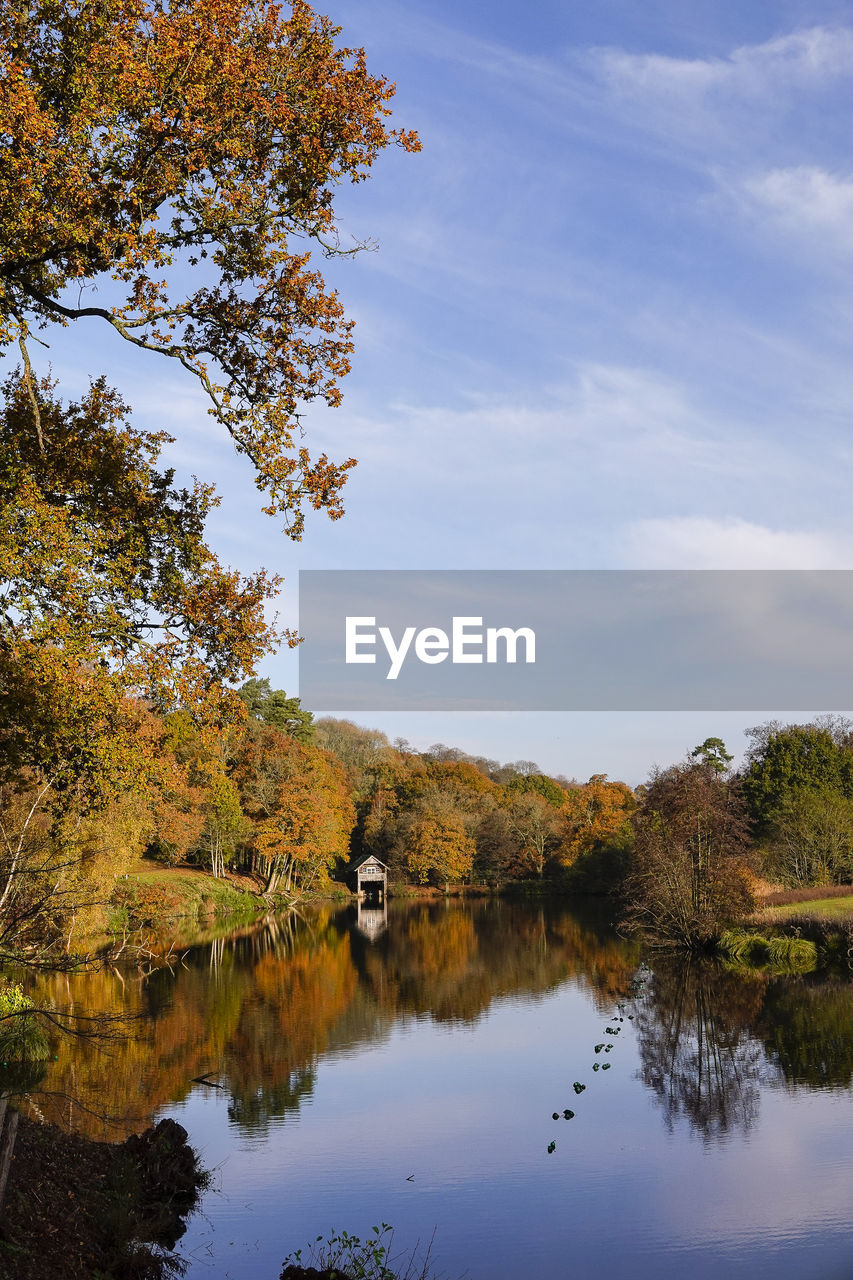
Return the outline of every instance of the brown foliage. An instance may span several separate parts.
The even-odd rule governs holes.
[[[363,181],[378,153],[391,143],[417,151],[416,135],[386,126],[394,85],[367,72],[363,50],[337,47],[339,30],[302,0],[295,0],[288,16],[267,0],[110,0],[102,4],[34,0],[0,9],[0,342],[26,341],[32,326],[78,321],[106,323],[131,344],[174,359],[198,378],[207,392],[213,413],[255,465],[258,485],[269,494],[268,512],[284,512],[294,538],[302,535],[303,505],[341,515],[339,491],[354,460],[333,464],[324,454],[313,460],[299,441],[299,406],[317,397],[336,405],[352,348],[351,328],[336,294],[310,266],[309,244],[328,257],[356,251],[339,243],[333,198],[340,183]],[[113,306],[85,298],[85,289],[108,272]]]
[[[559,861],[569,867],[581,856],[614,840],[626,825],[637,804],[632,790],[623,782],[609,782],[606,775],[598,774],[591,777],[588,783],[567,789],[563,807],[565,822],[564,831],[558,853]]]
[[[747,821],[738,783],[721,778],[710,764],[680,764],[654,775],[636,819],[635,861],[625,889],[628,920],[661,941],[685,947],[703,946],[715,938],[726,924],[743,916],[754,907],[749,872],[751,857]]]
[[[249,845],[266,868],[268,893],[281,887],[286,893],[305,891],[325,879],[337,860],[345,858],[349,850],[349,838],[356,818],[349,794],[343,768],[328,753],[301,743],[281,731],[253,724],[247,733],[234,772],[245,812],[252,823]]]

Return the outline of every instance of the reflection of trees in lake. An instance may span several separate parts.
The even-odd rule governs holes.
[[[107,969],[84,975],[45,975],[32,992],[38,1004],[79,1012],[108,1009],[139,1016],[130,1036],[104,1051],[60,1039],[43,1093],[34,1100],[37,1113],[64,1126],[100,1137],[119,1138],[146,1125],[157,1109],[188,1096],[196,1077],[209,1073],[229,1089],[234,1120],[255,1127],[268,1118],[299,1106],[318,1056],[326,1049],[331,1031],[352,998],[357,983],[346,937],[329,925],[328,913],[319,913],[308,926],[300,922],[274,922],[220,946],[193,948],[180,962],[143,977],[132,970]]]
[[[811,976],[798,978],[775,978],[770,981],[756,1026],[756,1033],[763,1039],[767,1053],[778,1066],[787,1082],[817,1088],[835,1087],[848,1088],[853,1080],[853,983],[841,978],[818,981]]]
[[[641,1060],[641,1077],[660,1103],[669,1130],[682,1117],[708,1141],[718,1140],[732,1129],[749,1130],[758,1115],[760,1081],[767,1068],[764,1054],[751,1029],[759,1010],[767,979],[732,973],[715,964],[690,957],[671,957],[660,961],[642,999],[637,1003],[636,1020]]]
[[[220,1057],[231,1095],[228,1117],[254,1131],[290,1111],[298,1109],[303,1099],[312,1093],[316,1061],[329,1046],[335,1025],[351,1003],[357,984],[347,938],[327,925],[321,930],[306,930],[295,937],[298,944],[270,949],[246,975],[246,989],[238,1018]]]
[[[547,993],[569,979],[588,989],[603,1006],[627,986],[637,958],[635,951],[620,940],[561,909],[494,901],[470,904],[422,903],[390,911],[388,930],[371,945],[345,911],[284,918],[206,946],[199,945],[148,975],[117,967],[86,975],[46,975],[32,992],[39,1003],[80,1012],[115,1010],[140,1016],[132,1035],[105,1054],[61,1040],[44,1086],[58,1097],[39,1096],[35,1103],[46,1117],[97,1136],[121,1136],[148,1123],[154,1111],[186,1097],[203,1074],[227,1088],[232,1122],[254,1132],[299,1107],[313,1089],[318,1060],[325,1054],[346,1052],[385,1036],[398,1017],[413,1016],[474,1022],[500,997]],[[117,1121],[106,1128],[96,1115],[106,1113]]]
[[[265,1133],[273,1122],[292,1112],[298,1112],[304,1101],[312,1097],[316,1078],[316,1069],[307,1066],[293,1071],[286,1077],[266,1085],[259,1083],[253,1092],[243,1091],[232,1092],[228,1107],[228,1119],[246,1133]]]
[[[501,900],[468,904],[423,903],[391,917],[388,930],[372,948],[354,936],[353,951],[360,974],[380,1008],[393,1014],[412,1013],[444,1021],[476,1021],[500,996],[545,993],[571,978],[592,989],[598,998],[609,1001],[627,985],[636,963],[635,949],[608,931],[582,924],[572,913],[555,908],[521,906]]]

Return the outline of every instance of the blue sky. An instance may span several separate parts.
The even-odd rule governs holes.
[[[595,5],[352,0],[344,7],[325,6],[349,44],[364,44],[370,68],[397,81],[396,121],[420,131],[423,152],[383,154],[369,182],[341,192],[342,229],[380,246],[329,272],[356,324],[356,358],[341,408],[309,413],[314,450],[360,459],[346,489],[347,517],[336,523],[311,517],[303,544],[291,544],[261,512],[249,468],[214,431],[193,380],[98,328],[53,335],[50,357],[66,391],[80,390],[89,372],[105,372],[133,404],[137,424],[173,430],[179,467],[216,480],[224,499],[211,524],[211,539],[224,560],[246,571],[261,563],[288,576],[280,610],[293,623],[299,568],[853,568],[849,491],[853,438],[853,153],[853,8],[850,4],[599,0]],[[424,746],[439,740],[493,757],[534,759],[550,771],[584,778],[601,771],[634,783],[713,733],[740,751],[744,726],[767,717],[740,712],[721,715],[391,714],[353,717]],[[296,688],[295,657],[285,652],[263,666],[276,687]]]

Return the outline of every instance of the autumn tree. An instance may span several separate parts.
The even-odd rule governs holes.
[[[379,851],[395,875],[410,883],[441,885],[467,879],[471,871],[475,847],[471,834],[469,817],[447,792],[428,782],[412,794],[406,784],[398,787],[395,795],[386,798],[381,822],[375,805],[365,827],[365,843],[372,852]]]
[[[738,780],[728,780],[717,773],[712,764],[688,762],[653,774],[643,805],[635,817],[636,834],[634,864],[625,889],[628,920],[658,941],[686,948],[700,948],[716,938],[725,925],[743,916],[753,905],[750,874],[751,852],[744,804]]]
[[[45,802],[82,814],[144,784],[163,755],[153,737],[136,732],[143,712],[181,707],[220,726],[243,709],[227,690],[253,673],[257,660],[281,638],[263,619],[263,606],[278,584],[262,572],[243,580],[219,564],[204,542],[202,524],[215,499],[207,485],[181,491],[156,463],[165,435],[134,432],[119,398],[100,381],[68,408],[32,370],[36,345],[50,325],[105,326],[138,349],[172,360],[199,381],[212,414],[251,461],[269,513],[280,513],[291,536],[299,539],[308,507],[341,515],[340,491],[353,461],[311,456],[302,439],[302,411],[315,399],[335,406],[352,348],[352,325],[315,263],[358,251],[339,237],[334,198],[342,183],[363,181],[380,151],[391,143],[416,151],[417,137],[387,124],[394,85],[368,72],[362,51],[339,45],[339,29],[300,0],[285,12],[270,0],[13,0],[0,9],[0,340],[22,360],[22,373],[6,385],[0,448],[0,717],[1,781],[35,802],[7,805],[26,825],[11,828],[1,875],[15,875]],[[178,767],[158,790],[169,857],[189,848],[198,812],[191,779]]]
[[[335,755],[354,776],[369,774],[374,770],[377,761],[389,757],[392,749],[386,735],[379,730],[365,728],[351,721],[327,717],[323,717],[315,722],[316,741],[319,746]]]
[[[483,814],[494,805],[495,785],[475,766],[452,748],[434,747],[422,754],[382,749],[374,763],[375,783],[363,812],[361,839],[363,847],[386,860],[394,874],[418,883],[445,884],[469,878],[473,869],[477,834]]]
[[[29,429],[29,394],[20,379],[5,384],[0,424],[0,639],[5,661],[48,666],[60,656],[79,667],[102,668],[97,682],[144,693],[166,710],[185,704],[199,711],[205,703],[220,701],[224,684],[234,682],[282,638],[264,619],[263,606],[280,583],[262,571],[245,578],[221,565],[204,540],[204,522],[217,500],[211,487],[196,483],[192,490],[175,487],[173,470],[158,470],[159,452],[169,436],[134,430],[123,402],[100,380],[77,402],[64,407],[47,386],[39,389],[41,444]],[[235,713],[240,703],[226,697]]]
[[[69,829],[68,817],[107,809],[123,795],[152,787],[164,761],[164,724],[149,710],[182,707],[199,723],[214,727],[242,714],[242,703],[228,692],[280,638],[264,617],[264,605],[278,583],[261,571],[245,579],[221,565],[204,540],[205,519],[217,499],[209,487],[177,488],[171,471],[158,469],[158,456],[165,436],[135,431],[118,396],[99,381],[78,402],[63,406],[48,385],[36,388],[41,438],[31,430],[29,390],[23,380],[11,378],[4,387],[0,426],[0,786],[33,799],[27,806],[11,806],[24,824],[7,831],[0,854],[0,883],[33,871],[24,855],[31,827],[47,812],[56,838]],[[71,855],[65,846],[56,849],[57,865]]]
[[[431,882],[442,885],[466,880],[470,875],[475,849],[474,843],[467,831],[464,820],[460,815],[447,809],[430,812],[424,807],[412,817],[405,827],[404,857],[410,875],[416,883],[423,885]]]
[[[226,864],[234,853],[238,839],[245,825],[239,795],[235,784],[218,761],[212,761],[202,770],[203,794],[202,808],[205,820],[201,843],[204,850],[213,876],[219,878],[224,877]]]
[[[424,752],[385,749],[375,773],[376,782],[359,828],[364,847],[389,862],[394,870],[405,876],[415,875],[409,855],[412,829],[417,822],[450,819],[475,845],[466,877],[496,884],[518,876],[544,876],[548,862],[565,854],[569,838],[570,809],[577,787],[543,774],[533,762],[521,761],[502,767],[496,761],[470,757],[460,750],[437,743]],[[585,821],[593,830],[584,847],[591,846],[625,824],[635,798],[623,783],[609,783],[603,778],[590,780],[585,813],[576,812],[577,828]],[[457,873],[444,876],[434,866],[427,877],[440,884]],[[320,721],[318,732],[324,734],[326,721]]]
[[[270,513],[282,513],[292,537],[301,536],[306,506],[341,515],[340,491],[353,459],[312,458],[301,440],[300,413],[314,399],[336,406],[352,349],[352,323],[310,259],[312,252],[333,259],[363,247],[341,241],[333,197],[344,182],[362,182],[379,152],[390,144],[418,150],[416,136],[387,125],[394,85],[367,70],[363,51],[338,45],[339,29],[301,0],[293,0],[288,14],[268,0],[30,0],[1,7],[0,17],[0,343],[20,347],[32,411],[19,430],[42,442],[45,430],[34,390],[30,351],[37,332],[51,324],[102,324],[136,347],[171,359],[200,381],[213,415],[253,464]],[[45,457],[56,456],[45,439]]]
[[[210,749],[205,750],[200,731],[187,711],[183,709],[166,715],[161,722],[159,765],[152,797],[152,817],[153,833],[147,852],[157,859],[173,865],[185,858],[200,845],[206,822],[204,807],[204,789],[198,776],[197,764],[200,758],[207,758]]]
[[[625,783],[609,781],[606,774],[591,775],[586,784],[569,788],[564,794],[562,808],[564,824],[559,852],[560,861],[565,865],[572,865],[577,859],[619,839],[636,807],[636,800],[632,791]]]
[[[302,893],[323,882],[336,863],[346,859],[355,815],[341,767],[332,757],[312,746],[304,746],[278,729],[251,726],[233,772],[244,810],[253,825],[246,839],[266,873],[266,892]]]

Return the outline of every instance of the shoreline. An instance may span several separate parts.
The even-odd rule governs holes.
[[[153,1280],[168,1273],[168,1260],[208,1179],[194,1150],[186,1143],[186,1131],[173,1120],[161,1120],[157,1126],[118,1144],[96,1141],[20,1115],[0,1231],[0,1275],[23,1280],[90,1280],[94,1274],[105,1280],[122,1280],[130,1276]]]

